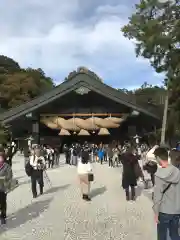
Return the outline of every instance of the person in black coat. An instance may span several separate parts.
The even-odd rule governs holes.
[[[63,149],[64,155],[65,153],[66,164],[70,164],[70,154],[71,156],[70,152],[70,148],[65,144],[64,143]]]
[[[6,161],[5,155],[4,152],[3,153],[1,148],[0,157],[0,217],[1,223],[2,225],[6,224],[6,220],[7,204],[7,192],[10,190],[11,186],[12,176],[13,176],[11,167],[10,166]]]
[[[125,153],[121,155],[120,159],[122,163],[123,167],[122,180],[122,186],[125,191],[126,195],[126,199],[127,201],[131,200],[135,201],[135,188],[137,185],[137,180],[139,177],[143,177],[142,174],[142,172],[138,162],[138,157],[133,154],[133,148],[129,147]],[[131,190],[131,196],[130,193],[130,188]]]

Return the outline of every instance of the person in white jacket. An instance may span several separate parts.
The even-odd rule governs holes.
[[[87,155],[86,152],[82,152],[82,155],[80,159],[79,160],[77,167],[77,171],[80,183],[81,192],[82,194],[82,198],[87,201],[90,201],[91,199],[89,195],[90,193],[90,187],[89,174],[93,174],[92,171],[92,167],[89,161],[89,152]]]
[[[149,173],[151,177],[151,181],[153,186],[155,185],[155,175],[154,175],[157,170],[158,166],[155,155],[154,156],[154,152],[159,146],[157,145],[155,145],[147,152],[145,160],[145,164],[143,168],[145,170]]]

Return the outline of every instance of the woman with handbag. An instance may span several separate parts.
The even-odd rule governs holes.
[[[1,224],[6,224],[6,220],[7,202],[7,193],[10,189],[11,188],[12,176],[12,170],[9,164],[5,162],[5,154],[1,152],[0,155],[0,216]]]
[[[87,201],[91,201],[91,199],[89,195],[90,193],[90,181],[91,183],[94,179],[94,176],[92,171],[92,167],[89,161],[89,153],[88,155],[85,148],[84,150],[82,150],[81,158],[78,163],[77,170],[78,175],[80,183],[81,192],[83,200]]]

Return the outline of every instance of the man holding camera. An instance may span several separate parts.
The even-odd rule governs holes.
[[[31,183],[33,198],[36,198],[37,196],[37,182],[39,185],[40,191],[40,195],[44,194],[43,193],[44,184],[43,177],[43,172],[45,169],[46,164],[45,161],[44,157],[41,155],[41,151],[40,147],[36,146],[34,150],[34,152],[30,158],[30,164],[32,168],[31,177]]]

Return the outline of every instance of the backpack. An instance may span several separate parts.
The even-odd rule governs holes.
[[[33,168],[30,163],[30,161],[29,159],[25,166],[25,171],[28,177],[31,177],[32,175]],[[34,157],[35,159],[35,156]]]
[[[150,174],[155,174],[157,170],[158,167],[156,162],[150,161],[149,162],[144,165],[146,166],[143,166],[144,171],[145,170]]]

